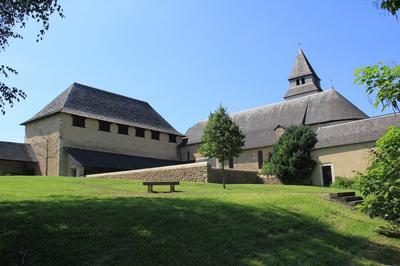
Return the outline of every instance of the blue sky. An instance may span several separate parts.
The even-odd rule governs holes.
[[[373,108],[363,88],[353,85],[353,70],[357,67],[381,62],[400,63],[400,22],[374,7],[371,0],[292,1],[242,0],[186,0],[96,1],[65,0],[60,2],[64,9],[65,20],[54,16],[51,21],[51,26],[43,41],[35,44],[35,35],[39,29],[32,21],[23,32],[25,40],[11,40],[9,49],[1,53],[1,63],[14,67],[19,71],[19,75],[9,79],[6,83],[25,89],[28,98],[7,111],[6,115],[0,117],[0,140],[13,141],[24,141],[24,128],[19,124],[32,116],[72,83],[77,82],[147,101],[177,129],[183,133],[196,122],[203,119],[221,103],[232,112],[280,101],[288,86],[287,79],[296,54],[299,43],[322,81],[322,87],[328,89],[331,85],[370,116],[383,113]]]

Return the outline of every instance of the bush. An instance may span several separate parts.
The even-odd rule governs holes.
[[[314,166],[315,166],[315,162],[311,157],[310,152],[317,142],[316,134],[314,132],[309,126],[290,126],[280,138],[276,144],[274,144],[272,154],[264,164],[261,171],[262,174],[271,175],[275,176],[285,183],[295,182],[303,178],[309,177]]]
[[[335,179],[333,183],[332,182],[331,187],[336,188],[347,189],[351,189],[358,190],[359,188],[359,175],[357,175],[351,178],[348,178],[340,176],[335,177]]]
[[[400,225],[400,165],[399,161],[400,155],[400,128],[396,127],[390,127],[386,134],[376,142],[376,151],[371,151],[372,154],[371,159],[372,163],[365,173],[360,176],[360,192],[365,198],[365,202],[361,205],[361,209],[366,212],[372,217],[379,216],[394,224]]]

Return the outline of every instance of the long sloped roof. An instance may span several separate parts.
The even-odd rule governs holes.
[[[389,126],[400,126],[400,114],[390,114],[381,116],[373,117],[366,119],[322,127],[321,126],[317,131],[318,142],[314,148],[323,148],[335,146],[375,141],[381,137],[387,130]]]
[[[175,129],[158,113],[153,109],[149,103],[135,99],[105,91],[77,83],[74,83],[58,96],[33,117],[22,124],[26,124],[50,115],[61,112],[96,119],[133,126],[146,128],[150,129],[178,135],[183,135]]]
[[[311,125],[339,121],[345,121],[363,119],[369,117],[341,95],[335,89],[330,89],[323,92],[317,93],[287,101],[255,108],[231,114],[231,116],[239,125],[246,135],[245,145],[245,149],[267,146],[271,145],[276,142],[275,128],[279,125],[285,127],[302,124]],[[207,121],[201,121],[189,129],[185,134],[188,138],[188,144],[200,143],[204,128]]]
[[[21,143],[7,142],[0,141],[0,160],[22,161],[23,162],[37,162],[37,160],[30,145],[28,144]]]

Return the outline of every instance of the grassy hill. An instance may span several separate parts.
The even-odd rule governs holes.
[[[326,194],[334,189],[316,187],[267,185],[229,185],[225,191],[217,184],[184,183],[177,187],[178,193],[161,193],[149,194],[140,182],[127,180],[81,179],[58,177],[0,177],[0,265],[20,264],[35,265],[152,265],[156,264],[181,265],[231,265],[300,264],[311,265],[332,264],[336,265],[355,264],[398,264],[400,260],[400,240],[387,238],[374,232],[378,225],[385,223],[381,220],[374,219],[326,199]],[[169,188],[155,187],[157,191]]]

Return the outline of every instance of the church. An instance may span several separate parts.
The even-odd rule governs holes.
[[[0,175],[23,174],[78,176],[108,172],[149,168],[205,161],[199,152],[204,127],[207,121],[201,121],[195,124],[184,134],[180,133],[159,114],[149,103],[77,83],[74,83],[30,119],[22,123],[25,128],[25,143],[0,142]],[[281,102],[253,108],[231,114],[232,118],[237,122],[246,135],[244,149],[240,156],[224,162],[228,168],[235,170],[259,171],[272,150],[272,146],[290,125],[308,125],[317,133],[318,142],[311,153],[317,163],[312,175],[305,183],[315,185],[329,185],[336,176],[352,177],[358,172],[364,171],[368,166],[369,149],[373,148],[376,140],[382,136],[390,125],[399,125],[400,118],[394,114],[373,117],[369,117],[333,88],[322,90],[318,76],[302,50],[299,49],[289,78],[289,86]],[[216,159],[208,160],[212,166],[217,167]]]

